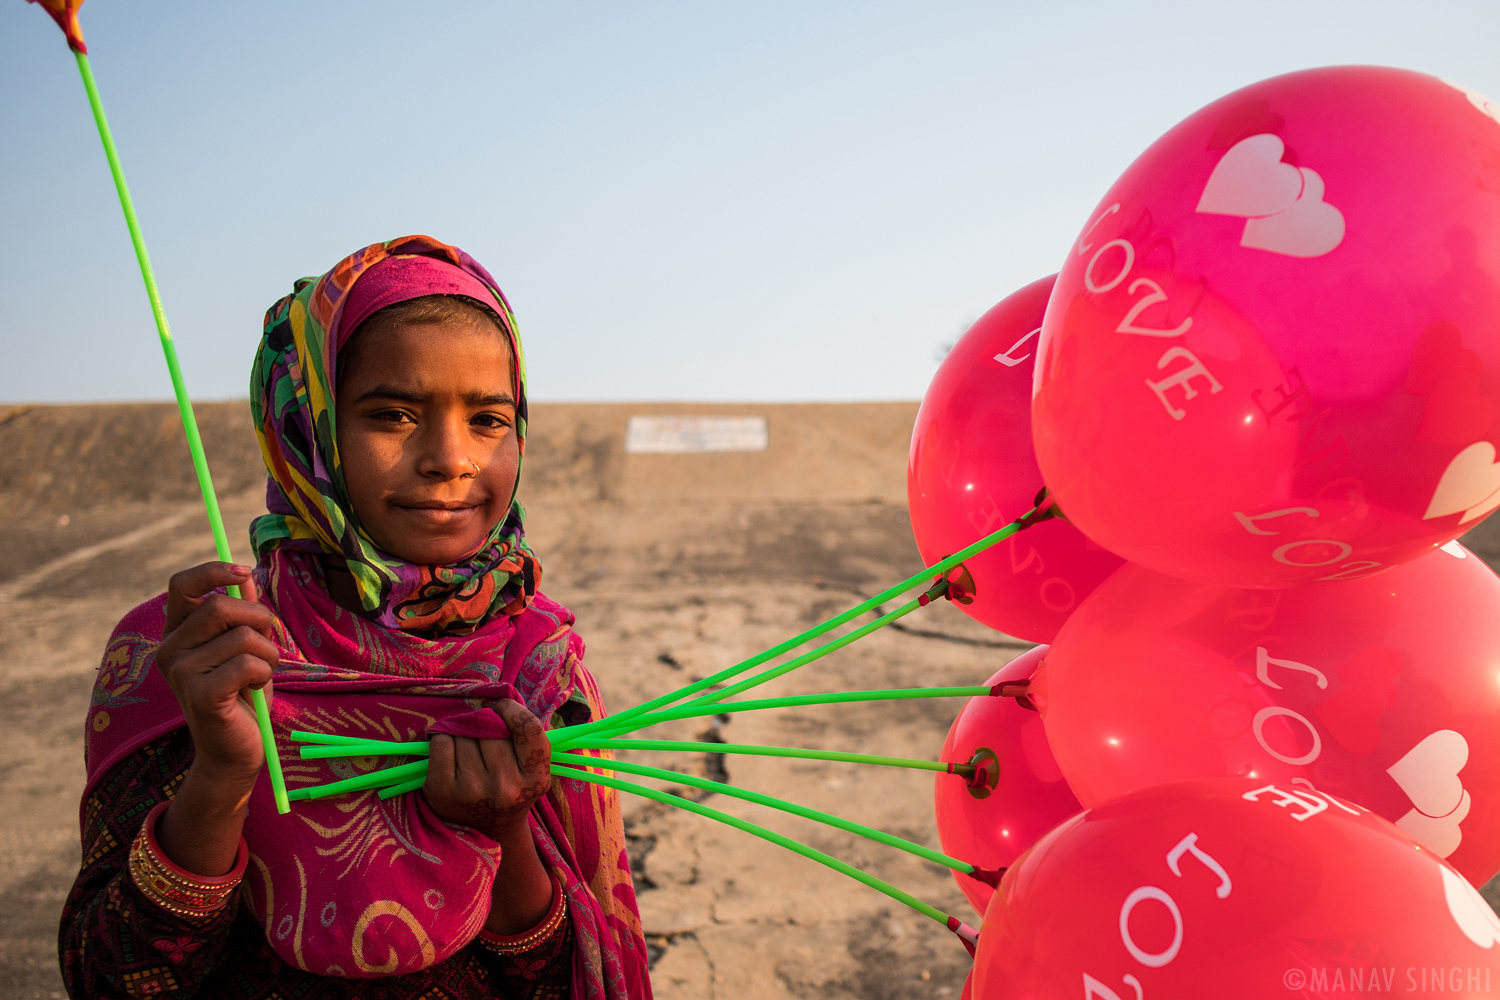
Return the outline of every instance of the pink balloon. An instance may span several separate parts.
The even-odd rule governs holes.
[[[1493,946],[1500,938],[1500,922],[1480,895],[1451,869],[1392,825],[1367,811],[1296,786],[1244,778],[1152,787],[1079,814],[1046,835],[1006,874],[982,924],[973,975],[975,1000],[1078,998],[1085,1000],[1251,1000],[1397,993],[1408,996],[1486,996],[1500,988],[1500,969]]]
[[[934,808],[943,852],[991,871],[1009,866],[1036,838],[1082,808],[1064,780],[1049,745],[1039,713],[1019,706],[1012,697],[971,698],[960,711],[943,742],[941,761],[967,763],[984,747],[992,751],[996,781],[983,798],[973,795],[964,777],[936,774]],[[1040,645],[1016,657],[985,682],[989,685],[1029,679],[1049,648]],[[954,879],[976,912],[983,914],[994,891],[988,884],[954,871]]]
[[[1419,73],[1375,67],[1339,67],[1288,74],[1244,88],[1193,114],[1152,145],[1122,176],[1092,213],[1056,281],[1037,350],[1033,423],[1039,467],[1063,511],[1088,537],[1125,558],[1173,576],[1234,586],[1277,587],[1357,578],[1420,556],[1472,527],[1500,501],[1500,265],[1500,109],[1471,91]]]
[[[948,353],[928,388],[914,426],[908,470],[909,509],[915,540],[925,561],[930,565],[997,530],[1031,509],[1044,483],[1032,450],[1030,398],[1037,335],[1054,277],[1038,280],[1006,298],[973,324]],[[1038,642],[1050,642],[1075,605],[1124,561],[1092,543],[1067,521],[1052,519],[1035,525],[965,562],[974,588],[957,606],[977,621],[1011,635]]]
[[[1063,628],[1033,686],[1057,760],[1079,799],[1087,806],[1142,787],[1192,778],[1237,775],[1329,792],[1359,803],[1404,828],[1479,886],[1500,867],[1500,577],[1457,543],[1377,577],[1285,592],[1200,586],[1128,565],[1100,587]]]

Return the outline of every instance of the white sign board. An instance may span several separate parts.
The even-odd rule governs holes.
[[[633,416],[629,419],[625,441],[625,452],[630,453],[684,453],[740,451],[762,451],[768,448],[767,420],[763,417],[696,417],[674,416]]]

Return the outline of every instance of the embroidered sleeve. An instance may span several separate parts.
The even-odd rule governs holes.
[[[133,997],[192,996],[217,963],[238,910],[238,891],[226,890],[216,906],[161,905],[175,897],[158,889],[153,896],[142,890],[137,880],[150,878],[151,868],[143,870],[138,857],[135,877],[130,870],[132,849],[149,814],[173,796],[193,759],[191,740],[183,729],[142,748],[110,770],[85,803],[82,867],[63,908],[59,942],[62,971],[70,997],[128,996]]]
[[[485,956],[493,972],[500,996],[507,1000],[554,1000],[570,997],[574,940],[565,896],[557,879],[553,874],[553,902],[548,913],[537,926],[522,934],[506,937],[482,931],[474,944]]]

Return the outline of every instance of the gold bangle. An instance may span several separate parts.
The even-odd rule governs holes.
[[[132,844],[129,854],[128,867],[132,880],[144,895],[159,907],[175,915],[191,919],[204,919],[212,916],[224,907],[241,880],[248,861],[248,848],[241,837],[235,868],[225,876],[210,879],[186,873],[165,858],[155,840],[155,824],[170,803],[164,802],[157,805],[148,815]]]
[[[554,893],[553,901],[548,913],[536,927],[520,935],[504,936],[481,930],[478,936],[479,943],[491,953],[501,956],[512,956],[532,950],[549,940],[562,926],[567,916],[567,901],[557,876],[549,872],[553,883]]]

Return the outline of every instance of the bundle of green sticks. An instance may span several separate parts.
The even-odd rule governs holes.
[[[628,734],[671,720],[808,705],[932,698],[964,698],[1021,694],[1026,685],[939,687],[836,692],[739,701],[726,700],[817,660],[876,631],[942,596],[963,561],[1056,511],[1045,501],[1022,518],[920,573],[793,638],[727,669],[607,718],[550,730],[552,770],[556,776],[602,785],[701,815],[767,840],[849,876],[948,926],[972,945],[973,928],[901,890],[824,853],[767,828],[679,795],[617,777],[615,772],[701,789],[770,807],[867,838],[994,884],[1000,875],[908,840],[819,810],[710,779],[584,752],[605,750],[702,752],[811,759],[927,770],[954,775],[973,784],[995,778],[979,761],[943,762],[828,750],[674,740],[630,738]],[[326,784],[292,789],[287,795],[292,802],[374,790],[382,800],[421,790],[426,781],[430,742],[403,742],[295,731],[291,739],[304,744],[299,753],[303,759],[364,758],[372,761],[365,773]],[[926,584],[921,594],[897,608],[822,645],[726,686],[719,686]]]

